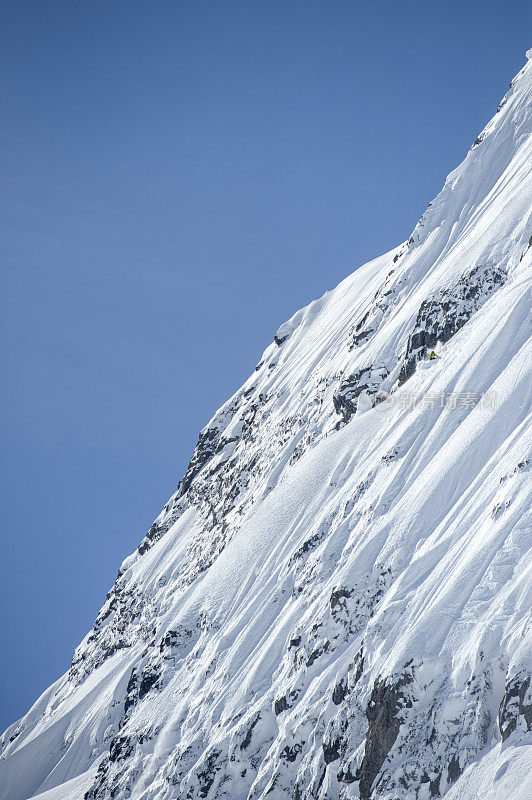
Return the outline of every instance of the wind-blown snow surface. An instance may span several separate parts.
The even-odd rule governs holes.
[[[69,673],[48,689],[24,718],[5,732],[0,767],[0,797],[7,800],[88,798],[231,798],[382,798],[407,800],[529,797],[532,711],[528,625],[530,606],[529,432],[530,428],[531,108],[532,63],[518,74],[497,113],[402,246],[364,266],[282,326],[249,380],[217,413],[202,432],[187,474],[136,552],[125,561],[91,632],[77,649]]]

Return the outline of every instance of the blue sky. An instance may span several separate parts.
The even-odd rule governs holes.
[[[124,557],[135,548],[183,474],[201,426],[251,372],[280,323],[364,262],[402,242],[489,118],[524,60],[531,20],[527,2],[419,2],[211,1],[11,2],[4,2],[0,47],[3,114],[0,132],[2,275],[2,552],[0,582],[2,609],[0,729],[22,715],[42,691],[68,668],[72,652],[89,628]]]

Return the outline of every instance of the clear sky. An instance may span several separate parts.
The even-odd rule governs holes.
[[[531,22],[527,1],[449,0],[445,3],[341,0],[191,0],[93,0],[89,2],[4,0],[0,37],[2,120],[0,125],[2,278],[2,489],[0,729],[24,713],[40,693],[67,669],[74,649],[88,630],[122,561],[137,545],[182,475],[201,427],[253,369],[280,323],[364,262],[401,242],[494,112],[511,79],[524,62]]]

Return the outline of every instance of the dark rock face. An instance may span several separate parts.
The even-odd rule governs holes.
[[[470,148],[470,150],[472,150],[476,147],[483,141],[484,137],[484,136],[481,135],[477,137]]]
[[[247,731],[245,736],[240,745],[240,749],[243,750],[247,749],[251,743],[253,731],[258,722],[260,721],[261,717],[260,713],[257,715]]]
[[[302,745],[298,743],[292,747],[288,746],[288,745],[284,747],[280,754],[282,759],[290,763],[294,763],[302,749]]]
[[[342,421],[346,424],[357,410],[358,404],[358,399],[364,390],[371,398],[373,406],[378,401],[377,394],[388,374],[387,368],[383,366],[374,367],[370,366],[362,369],[342,381],[338,389],[333,396],[333,402],[336,413],[342,416]]]
[[[288,702],[284,696],[275,700],[274,705],[274,712],[276,716],[289,708]]]
[[[453,336],[505,281],[507,272],[498,267],[478,266],[465,275],[450,289],[441,290],[439,294],[424,301],[419,309],[414,329],[408,340],[406,351],[399,375],[399,386],[415,373],[417,362],[425,358],[429,351],[441,343],[445,343]]]
[[[127,769],[127,761],[135,750],[135,742],[130,735],[122,733],[114,737],[110,744],[109,753],[100,764],[92,786],[84,795],[84,800],[102,800],[109,797],[114,798],[120,792],[121,796],[125,797],[129,796],[129,788],[127,780],[121,780]]]
[[[139,688],[139,693],[138,695],[140,701],[151,689],[157,685],[161,675],[160,669],[156,666],[151,667],[147,666],[142,673]]]
[[[198,794],[200,798],[206,798],[215,779],[219,767],[217,762],[221,754],[217,749],[211,752],[206,760],[204,769],[197,774],[199,785]],[[193,795],[189,792],[188,797],[192,799]]]
[[[194,452],[185,474],[179,485],[178,491],[180,496],[186,493],[196,476],[215,453],[220,435],[220,431],[215,427],[211,427],[201,432]]]
[[[126,735],[120,735],[113,740],[111,744],[109,757],[111,762],[115,762],[127,758],[134,750],[130,737]]]
[[[343,678],[335,685],[332,696],[332,700],[335,705],[340,705],[345,698],[347,694],[348,690],[348,685],[346,680]]]
[[[290,705],[287,700],[286,696],[282,696],[274,701],[274,713],[276,716],[282,713],[290,708]]]
[[[323,537],[323,533],[316,533],[306,540],[291,557],[290,561],[290,565],[297,562],[299,560],[306,554],[310,552],[322,541]]]
[[[117,651],[131,646],[130,629],[134,624],[137,628],[137,641],[151,642],[154,634],[154,625],[153,604],[132,582],[125,588],[123,580],[118,579],[108,594],[106,601],[100,612],[86,641],[75,650],[68,678],[76,685],[82,682],[89,673],[96,668]]]
[[[136,703],[138,696],[138,676],[137,671],[134,667],[131,672],[126,691],[126,695],[124,707],[124,717],[126,717],[129,711]]]
[[[397,738],[401,722],[399,715],[400,710],[405,706],[411,705],[411,701],[405,698],[402,688],[413,680],[406,674],[395,684],[390,684],[386,681],[376,680],[366,712],[368,723],[364,756],[355,778],[359,781],[360,797],[364,800],[368,800],[371,796],[371,787]]]
[[[144,555],[169,529],[179,516],[181,510],[178,504],[179,499],[184,496],[199,473],[215,454],[220,444],[221,432],[216,426],[211,426],[200,433],[197,444],[184,476],[179,485],[173,500],[172,514],[162,522],[155,521],[138,547],[138,555]],[[165,507],[165,511],[170,511],[170,503]]]
[[[498,717],[499,728],[503,743],[516,730],[519,721],[519,717],[522,717],[528,731],[532,730],[532,697],[530,697],[530,676],[525,677],[521,676],[517,676],[506,685],[505,692],[500,705]]]
[[[288,334],[284,336],[279,336],[275,335],[274,337],[274,341],[277,346],[281,346],[289,337],[289,334]]]
[[[454,754],[450,760],[447,767],[448,781],[451,784],[455,782],[460,776],[462,772],[460,765],[459,760]]]
[[[337,738],[330,742],[326,742],[324,741],[322,746],[325,764],[331,763],[336,760],[340,757],[340,739]]]

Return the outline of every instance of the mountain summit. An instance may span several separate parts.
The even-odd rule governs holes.
[[[280,327],[251,376],[201,432],[185,476],[135,552],[125,560],[92,629],[76,650],[70,669],[3,735],[0,762],[1,800],[197,800],[338,800],[523,799],[531,796],[532,703],[530,638],[526,627],[530,618],[530,277],[532,261],[531,101],[532,63],[528,62],[512,83],[497,112],[403,244],[362,267]]]

